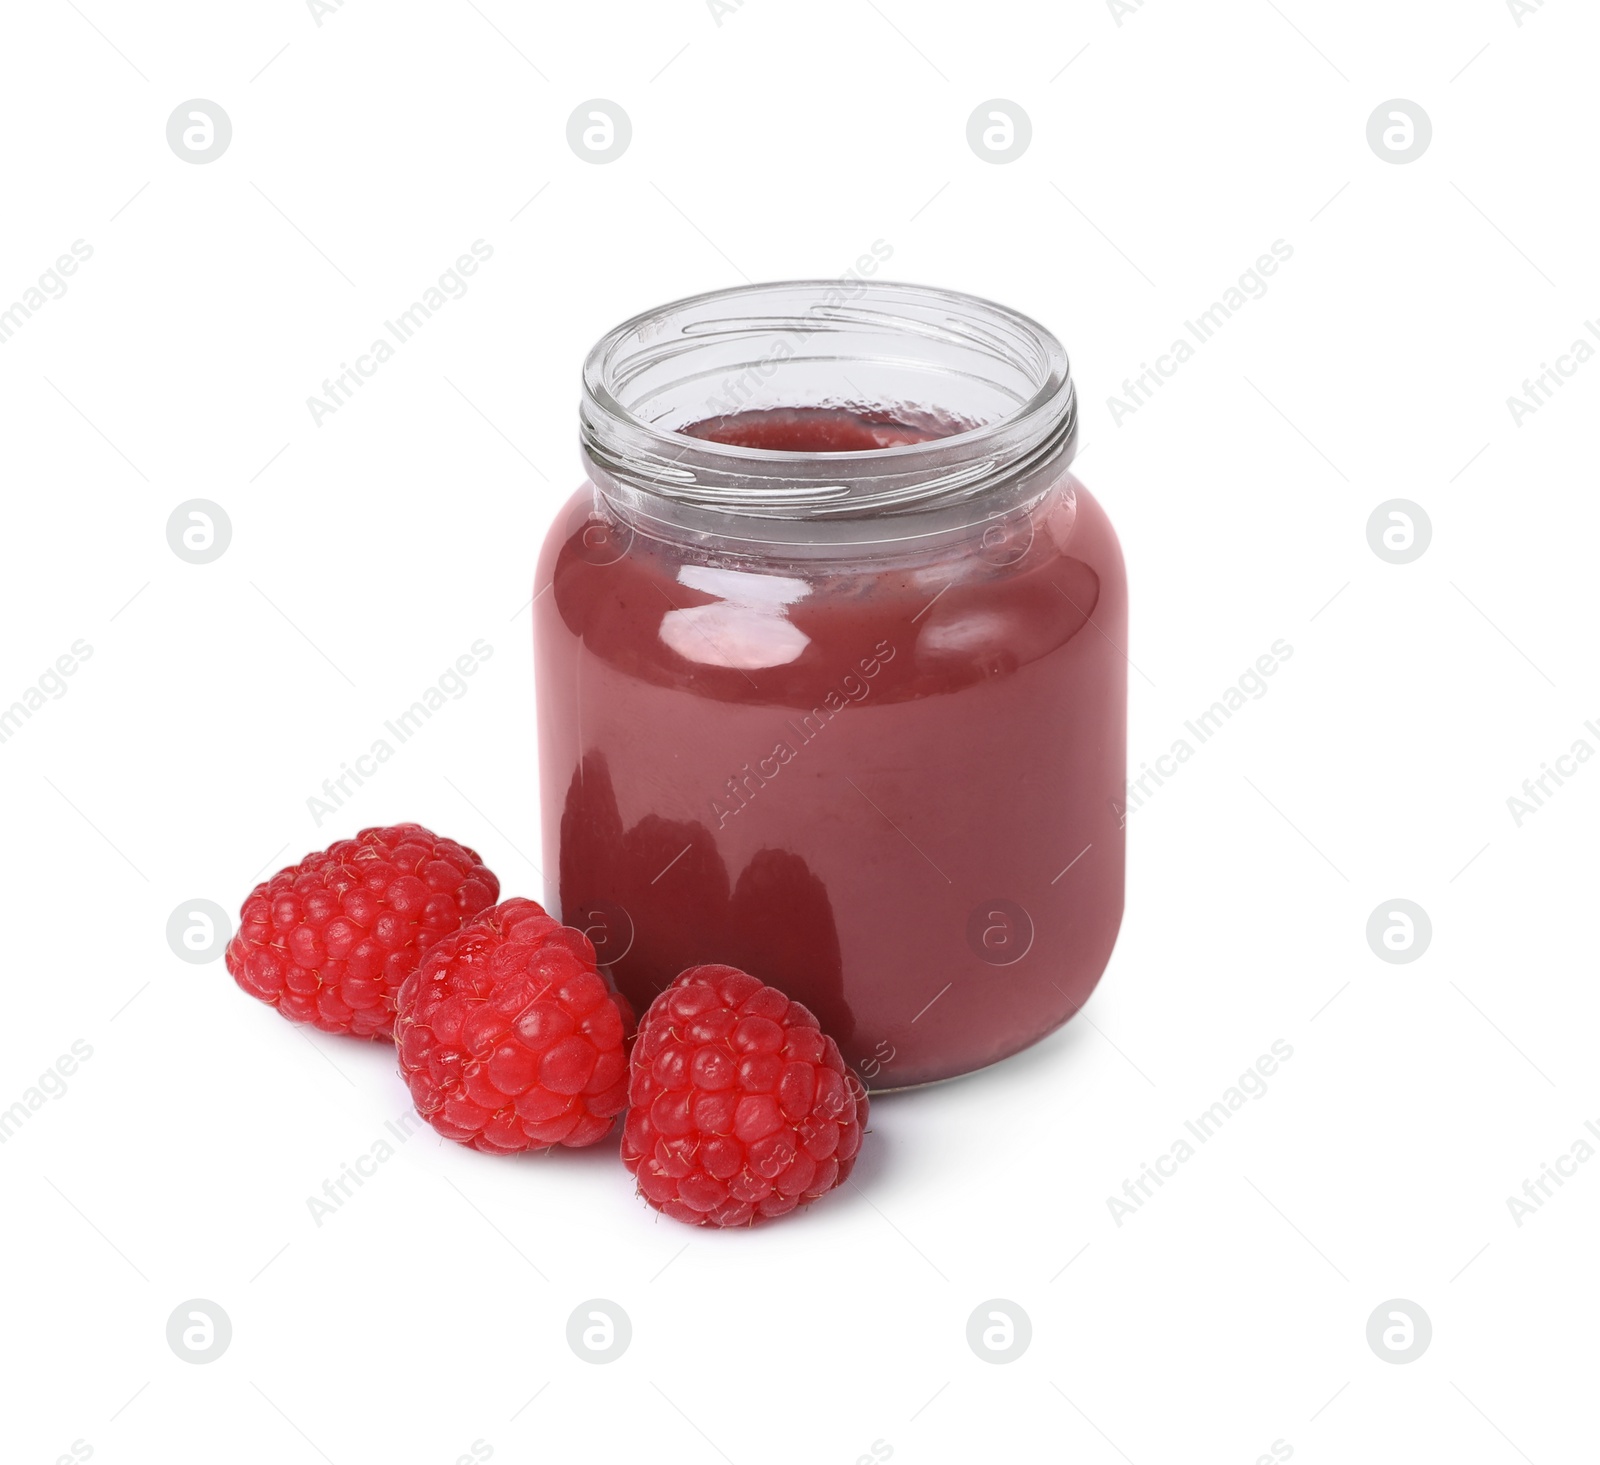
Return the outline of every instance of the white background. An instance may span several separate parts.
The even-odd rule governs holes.
[[[1600,765],[1588,763],[1518,827],[1505,801],[1600,718],[1594,642],[1597,360],[1518,427],[1505,400],[1597,319],[1593,7],[1551,0],[1517,23],[1503,0],[1241,0],[1063,4],[752,0],[717,24],[701,0],[557,7],[352,0],[317,24],[303,3],[47,1],[7,16],[1,306],[82,238],[94,256],[0,348],[5,539],[0,704],[10,705],[79,637],[93,654],[0,749],[6,971],[0,1109],[81,1039],[94,1055],[3,1143],[5,1459],[122,1461],[453,1462],[479,1444],[502,1460],[854,1461],[878,1443],[900,1461],[1253,1462],[1279,1444],[1301,1461],[1568,1461],[1592,1452],[1600,1163],[1587,1163],[1519,1227],[1506,1201],[1600,1120],[1593,922]],[[198,897],[234,910],[258,877],[361,826],[415,818],[480,849],[511,893],[541,894],[527,598],[539,537],[574,483],[577,366],[603,329],[652,303],[742,280],[840,274],[880,239],[894,250],[883,275],[989,294],[1050,324],[1071,352],[1085,410],[1081,472],[1121,530],[1133,585],[1131,764],[1151,760],[1280,637],[1293,659],[1131,819],[1128,917],[1099,995],[1070,1028],[995,1072],[878,1102],[853,1189],[747,1235],[694,1232],[645,1209],[612,1151],[495,1160],[419,1135],[319,1227],[306,1202],[407,1108],[390,1050],[298,1031],[165,942],[168,914]],[[315,425],[305,401],[478,238],[494,257],[341,411]],[[494,655],[448,707],[320,828],[306,802],[479,637]],[[1116,426],[1106,401],[1279,238],[1294,257],[1148,404]],[[1277,1039],[1295,1055],[1229,1125],[1119,1227],[1106,1203]],[[167,516],[192,497],[223,505],[234,536],[221,559],[193,566],[168,549]],[[166,118],[191,97],[220,103],[234,126],[227,153],[198,167],[168,148]],[[1433,942],[1413,964],[1380,962],[1364,936],[1370,912],[1401,897],[1429,912]],[[1434,537],[1419,560],[1393,566],[1368,548],[1367,516],[1393,497],[1423,505]],[[596,96],[628,111],[632,146],[602,167],[568,148],[567,116]],[[633,1344],[606,1367],[575,1357],[565,1320],[590,1297],[627,1311]],[[974,156],[966,119],[992,97],[1027,110],[1033,144],[1006,166]],[[193,1297],[228,1313],[229,1351],[198,1367],[168,1348],[168,1314]],[[1027,1312],[1032,1346],[1003,1367],[974,1355],[966,1319],[991,1297]],[[1426,109],[1432,146],[1403,166],[1368,147],[1367,117],[1392,97]],[[1368,1315],[1396,1297],[1432,1318],[1428,1352],[1401,1367],[1368,1347]]]

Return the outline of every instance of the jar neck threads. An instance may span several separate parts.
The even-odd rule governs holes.
[[[942,534],[1010,513],[1037,499],[1065,474],[1077,442],[1076,397],[1065,352],[1054,336],[1029,318],[977,297],[920,286],[837,280],[764,284],[719,291],[668,304],[619,325],[594,347],[584,365],[580,432],[585,463],[600,495],[614,513],[646,531],[758,544],[818,546],[882,543]],[[922,440],[852,451],[793,452],[738,445],[683,431],[708,421],[789,408],[879,413],[937,427]]]

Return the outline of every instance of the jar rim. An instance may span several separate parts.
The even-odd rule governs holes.
[[[719,527],[733,519],[804,522],[922,514],[988,495],[1020,477],[1033,484],[1045,467],[1060,476],[1077,445],[1076,395],[1066,351],[1054,335],[1031,317],[979,296],[932,286],[849,277],[755,283],[696,294],[637,314],[604,334],[584,359],[580,416],[583,456],[602,494],[654,514],[715,513]],[[832,337],[885,342],[885,354],[843,358],[918,371],[927,379],[983,385],[988,419],[938,438],[881,448],[802,452],[728,444],[678,431],[635,407],[659,397],[663,379],[694,384],[729,368],[704,363],[759,342],[825,343]],[[793,348],[774,363],[836,363],[837,356],[799,354]],[[762,362],[734,361],[748,375],[778,354],[776,346]],[[824,404],[797,400],[782,405],[800,407]]]

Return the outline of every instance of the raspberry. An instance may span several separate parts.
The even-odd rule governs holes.
[[[532,900],[514,899],[497,906],[437,944],[399,993],[396,1038],[401,1068],[418,1111],[444,1136],[491,1154],[593,1144],[610,1132],[627,1099],[625,1041],[634,1027],[631,1009],[598,972],[593,947],[583,932],[560,925]]]
[[[700,1226],[739,1226],[782,1215],[823,1195],[847,1179],[858,1152],[869,1105],[865,1090],[844,1065],[837,1047],[807,1008],[735,967],[704,964],[684,971],[653,1001],[642,1022],[630,1061],[630,1105],[620,1150],[647,1203],[676,1219]]]
[[[363,830],[282,870],[255,888],[241,909],[240,926],[225,952],[226,967],[244,991],[277,1008],[286,1018],[330,1032],[388,1039],[392,1032],[396,993],[432,944],[496,901],[500,884],[474,851],[415,823]]]

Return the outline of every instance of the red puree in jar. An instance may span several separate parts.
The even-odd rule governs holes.
[[[896,1088],[970,1071],[1020,1050],[1069,1018],[1086,1000],[1110,957],[1123,907],[1127,598],[1120,548],[1102,508],[1067,471],[1006,523],[874,554],[785,560],[781,546],[750,557],[601,514],[591,485],[577,494],[544,548],[535,603],[546,858],[563,920],[587,928],[620,986],[640,1009],[685,966],[711,961],[741,966],[809,1006],[871,1088]],[[936,440],[967,425],[889,409],[776,407],[707,418],[676,430],[695,439],[789,453],[857,452]]]
[[[1077,433],[1076,395],[1065,350],[1043,326],[1001,305],[933,287],[858,280],[752,284],[666,304],[613,328],[585,359],[579,426],[589,480],[546,539],[534,597],[544,845],[552,908],[587,932],[623,990],[641,1008],[685,966],[737,964],[809,1006],[871,1088],[901,1087],[963,1074],[1023,1049],[1068,1019],[1087,999],[1111,955],[1123,908],[1127,597],[1120,551],[1104,513],[1068,470]]]

